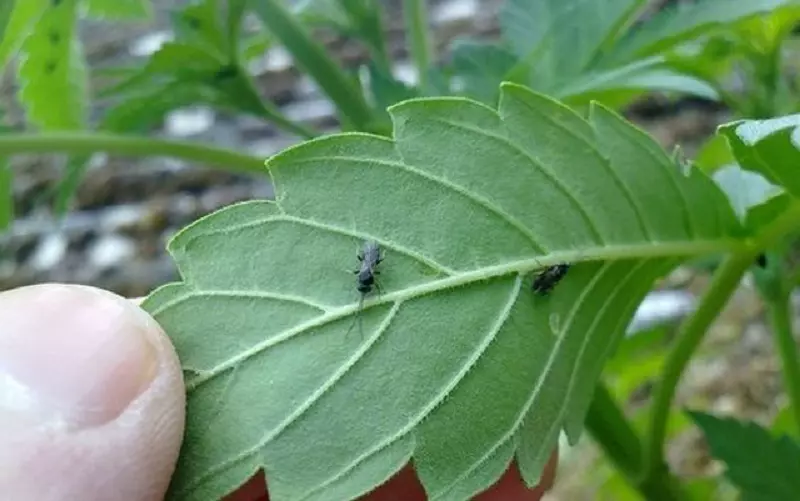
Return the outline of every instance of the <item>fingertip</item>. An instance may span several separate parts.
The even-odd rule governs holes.
[[[181,369],[171,344],[155,321],[135,304],[109,292],[89,287],[49,284],[22,288],[0,294],[0,313],[7,326],[0,335],[0,351],[13,354],[0,357],[0,423],[15,427],[15,433],[0,436],[0,492],[11,493],[13,499],[155,500],[163,498],[178,455],[184,422],[184,393]]]

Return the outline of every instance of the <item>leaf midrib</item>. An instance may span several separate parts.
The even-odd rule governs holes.
[[[562,263],[574,263],[586,260],[613,260],[632,257],[658,257],[688,255],[728,251],[735,245],[743,245],[739,240],[710,240],[663,243],[647,243],[639,245],[606,246],[578,251],[569,251],[554,253],[547,256],[529,258],[481,268],[430,281],[366,300],[363,304],[353,303],[279,333],[210,369],[201,371],[196,378],[186,383],[187,391],[191,391],[200,385],[212,379],[233,366],[256,355],[269,348],[304,332],[352,315],[360,310],[388,303],[401,302],[428,294],[514,273],[523,275],[537,269]],[[152,314],[156,315],[195,296],[195,291],[190,291],[182,296],[163,305]]]

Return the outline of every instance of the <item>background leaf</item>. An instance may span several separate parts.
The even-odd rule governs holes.
[[[574,444],[604,362],[622,336],[634,310],[655,279],[673,266],[676,249],[688,254],[729,247],[737,220],[713,182],[696,170],[683,172],[650,138],[604,108],[594,106],[589,122],[557,102],[517,86],[505,85],[497,110],[460,98],[410,100],[392,108],[394,140],[363,134],[339,134],[293,147],[267,161],[276,188],[276,202],[251,202],[229,207],[182,230],[169,245],[184,280],[153,292],[144,304],[171,336],[184,364],[188,394],[187,436],[170,495],[182,499],[216,499],[235,488],[262,466],[268,476],[271,499],[351,499],[380,484],[411,459],[431,500],[465,500],[492,484],[515,457],[526,482],[535,484],[563,427]],[[361,304],[352,272],[356,251],[366,238],[378,241],[386,251],[378,278],[382,291]],[[566,261],[576,263],[548,297],[530,292],[530,274],[540,267]]]
[[[554,55],[547,60],[555,66],[554,73],[560,76],[576,75],[589,66],[604,45],[617,36],[618,31],[644,2],[640,0],[609,0],[602,2],[587,0],[507,0],[500,13],[500,22],[504,38],[519,58],[529,60],[530,54],[541,54],[541,47],[545,46]]]
[[[772,501],[795,498],[800,486],[800,445],[787,436],[775,438],[766,430],[754,423],[746,423],[727,418],[719,418],[699,412],[690,412],[691,417],[704,433],[714,456],[727,464],[726,476],[741,489],[743,501]]]
[[[748,229],[753,229],[757,226],[761,226],[769,221],[758,220],[758,225],[748,224],[748,220],[752,217],[753,209],[766,204],[772,199],[785,193],[781,188],[770,183],[764,177],[757,173],[743,170],[737,165],[733,164],[725,167],[714,172],[713,178],[726,194],[735,212]],[[775,217],[783,211],[775,211]]]
[[[800,165],[800,153],[797,149],[800,145],[800,115],[789,115],[765,120],[741,120],[724,125],[719,129],[728,139],[735,157],[742,168],[759,173],[771,182],[782,187],[796,199],[800,194],[800,177],[797,172]]]
[[[459,41],[452,48],[450,64],[453,76],[457,81],[458,93],[491,105],[495,107],[499,94],[498,82],[507,81],[506,77],[515,66],[516,62],[515,56],[499,45],[479,42]]]
[[[647,91],[669,91],[696,96],[715,101],[719,97],[714,88],[702,80],[683,74],[678,73],[670,69],[658,58],[646,59],[608,70],[598,70],[584,74],[557,88],[553,92],[556,97],[566,100],[572,104],[584,104],[593,99],[601,98],[607,93],[618,94],[625,91],[632,97]]]
[[[747,19],[759,14],[767,13],[782,6],[790,4],[795,0],[752,0],[744,2],[736,0],[703,0],[705,1],[689,4],[677,4],[674,8],[664,9],[620,41],[609,58],[615,61],[629,60],[653,55],[703,34],[707,34],[714,29],[725,27],[733,23]]]
[[[48,5],[48,0],[14,0],[16,1],[5,0],[3,9],[8,14],[7,8],[11,10],[0,39],[0,66],[5,67],[9,58],[15,54],[28,34]]]
[[[25,40],[21,49],[21,61],[18,72],[21,87],[19,97],[26,110],[28,121],[44,129],[77,129],[85,122],[86,92],[86,70],[82,55],[80,42],[75,35],[75,26],[77,18],[77,0],[63,0],[49,5],[36,23],[31,34]]]
[[[83,5],[88,15],[95,18],[119,20],[134,19],[148,19],[152,14],[152,7],[149,0],[83,0]]]

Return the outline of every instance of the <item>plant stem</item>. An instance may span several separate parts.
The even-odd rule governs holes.
[[[608,457],[633,487],[640,492],[645,499],[660,501],[676,501],[685,499],[677,481],[665,467],[647,482],[641,482],[643,452],[640,439],[607,388],[601,382],[596,388],[586,419],[586,428]]]
[[[0,157],[24,153],[48,153],[89,154],[99,152],[105,152],[129,156],[166,156],[206,164],[213,164],[231,172],[265,175],[267,171],[264,165],[264,159],[236,152],[232,150],[206,146],[199,143],[131,136],[109,133],[85,132],[48,132],[44,133],[0,134]]]
[[[664,460],[664,450],[668,418],[678,383],[686,366],[702,340],[707,329],[712,323],[737,287],[741,278],[754,260],[757,251],[750,250],[728,256],[717,270],[695,313],[686,319],[678,330],[674,346],[670,352],[663,368],[660,381],[656,386],[647,441],[643,476],[641,482],[647,484],[653,483],[666,467]]]
[[[792,334],[791,315],[789,307],[790,296],[787,289],[787,293],[774,300],[767,301],[770,321],[775,339],[776,345],[782,361],[782,370],[785,388],[790,401],[795,422],[795,431],[800,433],[800,363],[798,359],[798,349]]]
[[[417,70],[418,76],[419,88],[424,90],[427,87],[428,81],[427,75],[431,60],[431,44],[429,38],[429,29],[427,13],[426,0],[405,0],[404,7],[406,30],[406,36],[408,40],[409,50]]]
[[[281,4],[278,0],[261,0],[252,4],[253,9],[263,23],[277,38],[290,53],[299,67],[309,74],[336,105],[343,118],[359,131],[368,131],[373,119],[373,112],[366,102],[359,86],[341,69],[320,44],[316,42],[301,24]]]

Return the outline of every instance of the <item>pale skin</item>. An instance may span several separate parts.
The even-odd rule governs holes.
[[[0,431],[0,491],[12,499],[108,501],[162,501],[177,457],[183,435],[185,402],[180,364],[170,341],[156,322],[133,301],[92,287],[46,284],[0,292]],[[474,498],[481,501],[537,501],[552,484],[557,459],[554,453],[539,487],[526,489],[514,464],[491,489]],[[363,499],[370,501],[423,501],[426,497],[410,465]],[[231,501],[268,500],[263,475],[257,475],[225,499]]]

